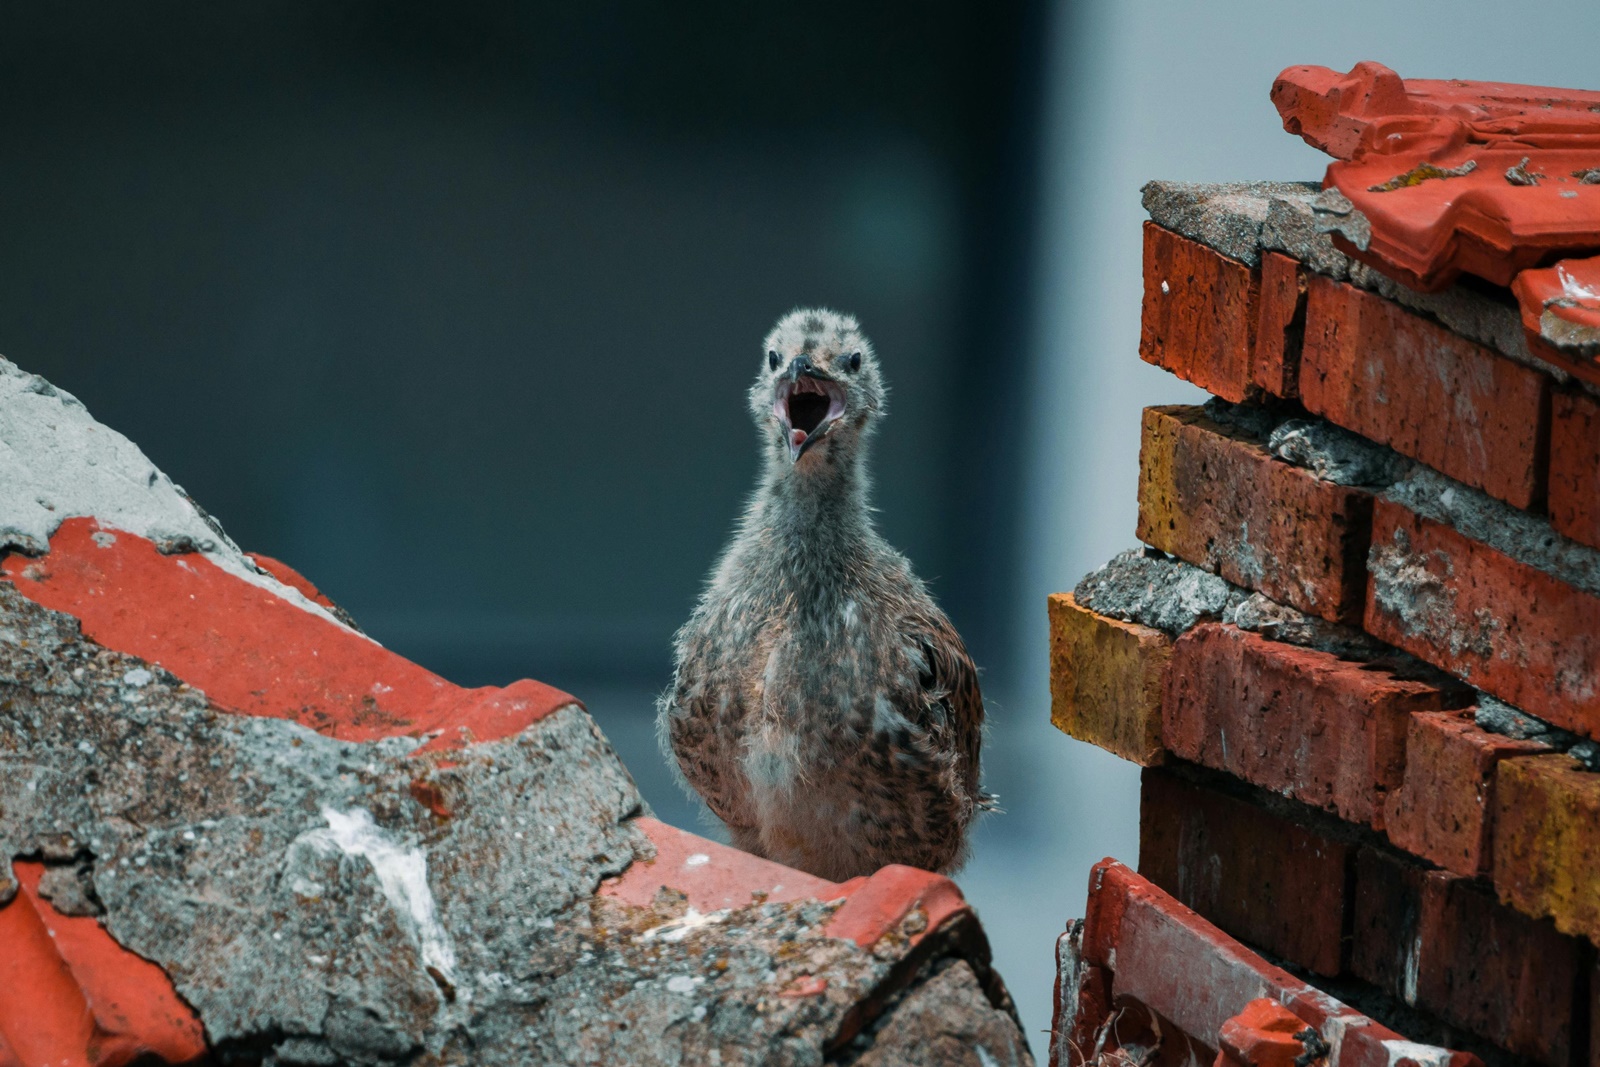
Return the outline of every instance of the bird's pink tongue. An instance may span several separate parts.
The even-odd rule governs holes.
[[[801,445],[805,442],[807,435],[804,430],[796,429],[791,429],[791,435],[792,445],[797,446]]]

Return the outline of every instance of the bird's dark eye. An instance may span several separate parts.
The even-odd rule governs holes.
[[[859,370],[861,365],[861,353],[858,351],[850,354],[848,361],[849,370],[853,372]]]
[[[768,355],[768,359],[769,369],[776,370],[779,363],[779,353],[775,350],[769,350]]]

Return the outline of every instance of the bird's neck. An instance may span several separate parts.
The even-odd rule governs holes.
[[[780,559],[805,559],[815,562],[820,557],[854,557],[875,542],[877,535],[872,523],[869,502],[870,485],[859,450],[828,450],[803,458],[798,465],[790,462],[786,454],[770,454],[758,496],[757,537]]]

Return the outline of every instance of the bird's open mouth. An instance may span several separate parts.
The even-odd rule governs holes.
[[[797,460],[811,444],[823,437],[829,428],[845,411],[845,391],[840,384],[829,379],[802,373],[797,377],[779,383],[774,404],[774,412],[785,430],[792,460]]]

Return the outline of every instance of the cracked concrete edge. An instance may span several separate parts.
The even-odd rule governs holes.
[[[166,553],[197,552],[227,572],[309,612],[351,630],[347,622],[259,568],[227,535],[217,521],[205,512],[127,437],[96,421],[78,398],[0,357],[0,552],[11,548],[34,556],[47,552],[50,537],[65,519],[90,516],[103,526],[144,536]]]
[[[1416,291],[1345,255],[1332,244],[1329,227],[1337,218],[1316,183],[1265,181],[1230,183],[1193,183],[1155,180],[1142,187],[1143,204],[1153,222],[1251,266],[1258,266],[1263,251],[1278,251],[1299,261],[1310,271],[1365,289],[1436,321],[1456,333],[1563,383],[1576,381],[1579,386],[1600,396],[1600,389],[1572,377],[1568,372],[1541,359],[1530,350],[1516,303],[1498,301],[1486,293],[1461,283],[1436,294]]]

